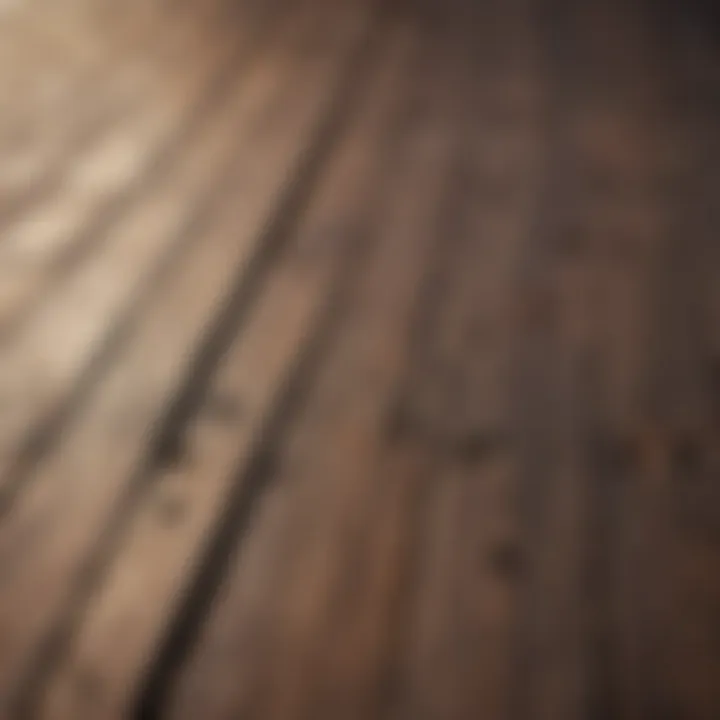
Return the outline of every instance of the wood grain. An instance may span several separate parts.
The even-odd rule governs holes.
[[[0,9],[0,720],[230,719],[263,720],[716,720],[720,715],[720,246],[718,239],[720,64],[716,15],[703,2],[595,0],[271,0],[127,0],[30,0]]]

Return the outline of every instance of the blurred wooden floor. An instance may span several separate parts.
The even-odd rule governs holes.
[[[132,717],[183,720],[719,720],[720,706],[720,48],[697,4],[549,0],[366,2],[359,0],[31,0],[0,4],[0,720],[119,720]]]

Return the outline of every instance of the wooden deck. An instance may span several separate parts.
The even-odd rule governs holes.
[[[700,3],[416,0],[30,0],[0,4],[0,720],[225,720],[719,720],[720,710],[720,44]]]

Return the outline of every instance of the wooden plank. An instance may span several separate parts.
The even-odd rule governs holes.
[[[593,329],[592,390],[587,401],[586,500],[588,511],[583,536],[584,655],[586,672],[584,708],[598,716],[640,717],[638,703],[644,693],[650,664],[642,654],[648,646],[647,623],[637,616],[627,616],[638,590],[637,570],[630,559],[644,544],[643,534],[652,526],[653,505],[639,506],[633,501],[630,473],[636,438],[645,426],[643,399],[650,311],[648,300],[652,264],[665,221],[657,192],[662,182],[664,151],[657,132],[658,110],[656,79],[653,74],[652,42],[639,14],[618,4],[598,5],[583,17],[584,55],[587,82],[598,90],[582,93],[574,141],[578,172],[577,182],[583,189],[577,228],[592,268],[591,310]],[[609,31],[619,40],[610,48],[604,40]]]
[[[670,185],[672,166],[688,149],[671,130],[673,119],[659,89],[658,54],[668,47],[649,35],[647,18],[618,4],[596,5],[576,33],[584,39],[581,67],[591,92],[583,93],[570,138],[575,162],[575,185],[582,190],[576,202],[579,211],[573,229],[588,267],[580,297],[584,297],[591,336],[587,347],[585,389],[577,385],[581,415],[575,420],[579,458],[575,479],[574,530],[561,534],[570,513],[559,506],[571,493],[569,480],[561,495],[550,495],[543,534],[553,540],[539,570],[541,584],[529,587],[541,599],[536,664],[527,708],[542,717],[695,717],[700,704],[672,696],[678,678],[707,673],[710,666],[699,662],[687,675],[680,667],[688,653],[672,639],[691,616],[675,588],[690,584],[672,576],[679,543],[673,532],[672,450],[675,440],[664,424],[697,425],[700,372],[696,333],[698,320],[690,310],[688,288],[678,280],[695,274],[676,271],[698,260],[685,237],[668,265],[667,241],[678,185]],[[577,615],[575,628],[558,620],[569,607]],[[605,41],[611,28],[615,41],[611,48]]]
[[[334,153],[333,163],[297,235],[273,272],[243,333],[227,354],[210,390],[210,396],[243,408],[243,421],[219,424],[210,405],[195,422],[189,439],[190,467],[166,472],[154,482],[152,491],[132,520],[120,548],[98,593],[83,616],[77,636],[53,678],[42,717],[119,717],[134,693],[130,692],[163,636],[202,561],[213,526],[223,518],[227,501],[240,489],[234,486],[239,472],[251,461],[295,366],[302,360],[333,300],[332,286],[337,286],[339,266],[347,262],[351,233],[328,246],[327,227],[351,227],[358,219],[373,176],[366,173],[379,148],[373,145],[382,129],[396,71],[392,56],[377,67],[382,85],[370,97],[369,117],[361,117],[341,147]],[[91,702],[79,692],[78,680],[90,672],[95,676],[98,688]],[[163,508],[169,504],[184,508],[182,521],[169,527]],[[130,588],[143,588],[143,596],[151,600],[140,605]]]
[[[493,63],[487,62],[487,48],[473,53],[468,62],[476,88],[468,93],[462,154],[457,172],[457,200],[448,234],[455,241],[446,243],[444,279],[430,302],[414,354],[416,360],[398,410],[400,441],[423,447],[426,472],[430,475],[424,526],[408,601],[389,714],[392,718],[460,719],[481,717],[510,718],[517,596],[521,586],[522,552],[517,502],[517,461],[513,453],[510,409],[512,353],[515,349],[522,255],[534,222],[534,202],[541,180],[541,80],[535,76],[537,40],[531,17],[520,5],[505,4],[494,20],[495,37],[502,38],[503,51],[493,50]],[[525,97],[511,89],[519,85],[529,90]],[[473,27],[486,27],[481,13]],[[507,92],[491,90],[494,81]]]
[[[584,161],[597,189],[588,210],[599,280],[597,296],[600,374],[595,392],[598,432],[592,495],[594,522],[589,529],[594,547],[589,557],[595,594],[591,649],[595,655],[596,682],[603,695],[599,711],[604,716],[628,718],[661,717],[711,717],[718,713],[712,701],[714,668],[709,644],[698,640],[712,634],[712,555],[701,541],[690,550],[677,521],[685,489],[704,484],[680,481],[674,469],[676,449],[702,425],[703,386],[708,376],[702,346],[697,298],[703,273],[696,270],[704,254],[695,235],[692,215],[676,216],[684,187],[693,188],[690,176],[677,183],[679,165],[687,165],[693,143],[677,133],[676,121],[666,101],[668,41],[648,32],[653,23],[620,13],[625,38],[614,46],[616,57],[607,51],[607,30],[595,23],[595,85],[602,88],[593,116],[587,115]]]
[[[328,94],[339,79],[338,61],[342,55],[342,36],[327,35],[325,23],[347,20],[347,9],[339,7],[306,31],[310,37],[331,44],[327,51],[295,63],[294,70],[276,84],[272,77],[285,65],[274,66],[272,54],[258,69],[259,91],[267,84],[276,100],[271,113],[254,116],[262,124],[247,135],[255,141],[243,149],[232,184],[211,225],[177,262],[183,264],[163,282],[163,288],[142,316],[130,342],[94,392],[92,405],[66,429],[64,441],[47,459],[0,528],[0,551],[3,569],[0,596],[0,697],[6,697],[37,659],[44,639],[69,607],[75,591],[82,593],[83,570],[92,559],[94,546],[115,513],[122,515],[123,499],[133,496],[133,473],[142,463],[152,428],[192,366],[191,349],[201,340],[206,326],[257,253],[263,238],[262,229],[302,157],[307,143],[327,110]],[[15,621],[22,606],[23,625]],[[299,43],[309,38],[304,33],[295,37]],[[300,29],[286,16],[296,32]]]
[[[123,318],[131,320],[145,294],[151,290],[152,279],[170,256],[185,232],[196,232],[193,223],[202,225],[216,193],[221,192],[237,158],[255,143],[264,123],[292,85],[293,33],[300,33],[294,42],[301,42],[302,30],[293,24],[298,16],[290,15],[284,19],[269,45],[258,50],[257,62],[248,67],[247,73],[239,73],[232,87],[186,145],[181,156],[131,210],[123,215],[103,243],[102,251],[91,252],[70,275],[66,283],[51,297],[0,358],[0,382],[5,400],[1,409],[3,484],[13,483],[18,448],[22,451],[22,440],[72,396],[75,386],[105,351],[105,344]],[[313,18],[305,14],[306,32]]]
[[[234,714],[253,691],[259,650],[265,650],[265,645],[258,646],[264,625],[256,619],[268,620],[264,614],[273,591],[270,587],[286,547],[285,526],[295,507],[295,494],[274,483],[266,490],[271,497],[257,501],[262,506],[255,511],[239,564],[234,565],[231,578],[223,592],[222,608],[214,617],[201,650],[184,672],[172,705],[180,716],[192,717],[202,708],[209,716]],[[385,193],[398,192],[387,171],[396,153],[403,108],[407,103],[409,63],[417,49],[415,36],[407,27],[388,32],[390,42],[381,54],[382,71],[365,99],[354,128],[347,137],[345,150],[339,149],[338,165],[329,169],[324,183],[319,187],[316,209],[311,211],[295,242],[313,247],[317,243],[323,248],[325,233],[313,238],[313,224],[329,212],[330,238],[340,238],[346,233],[357,246],[350,257],[353,267],[370,250],[370,234],[377,231],[377,205]],[[346,292],[356,284],[343,279],[342,286]],[[365,268],[363,263],[351,270],[355,276]],[[224,661],[229,646],[233,662]],[[295,442],[292,453],[297,454],[299,442]],[[314,444],[320,437],[312,436]]]
[[[251,535],[246,552],[259,552],[268,565],[259,589],[247,584],[258,580],[244,575],[248,564],[256,567],[257,559],[241,551],[195,658],[181,680],[172,705],[172,717],[188,717],[210,696],[211,708],[233,715],[268,718],[321,717],[372,717],[382,699],[377,674],[383,663],[385,638],[393,607],[412,523],[404,519],[405,500],[417,490],[416,475],[402,457],[385,457],[383,440],[397,385],[410,360],[408,334],[437,234],[439,205],[446,184],[452,141],[445,101],[452,76],[437,46],[421,48],[422,57],[413,72],[414,91],[407,109],[412,122],[393,161],[395,165],[376,231],[377,238],[334,341],[286,438],[271,482],[279,496],[285,495],[286,512],[270,559],[267,546],[254,544]],[[229,643],[239,670],[237,688],[222,669]],[[252,532],[264,533],[262,514]],[[209,679],[219,671],[217,684]]]
[[[714,168],[708,173],[710,158],[717,157],[717,73],[712,79],[714,50],[701,27],[679,7],[657,39],[662,45],[666,85],[664,110],[668,116],[662,139],[672,147],[665,201],[668,224],[653,268],[652,321],[649,346],[653,354],[648,365],[648,405],[654,435],[641,445],[637,475],[639,501],[655,508],[653,547],[637,559],[637,570],[644,582],[640,610],[649,615],[653,675],[649,679],[645,702],[651,712],[659,709],[671,717],[714,718],[720,711],[718,629],[720,625],[720,544],[717,531],[720,514],[717,477],[717,427],[712,395],[712,346],[715,329],[708,301],[717,278],[708,276],[706,266],[718,241],[706,224],[709,218],[708,183],[715,184]]]
[[[595,683],[597,674],[592,644],[595,605],[588,563],[592,544],[588,531],[594,524],[592,496],[596,367],[597,344],[595,299],[597,280],[592,246],[585,234],[588,218],[582,216],[586,197],[578,134],[589,93],[583,92],[589,80],[583,23],[595,6],[562,4],[546,6],[547,13],[540,27],[545,47],[541,62],[546,90],[543,145],[544,181],[536,209],[535,227],[522,251],[520,309],[513,375],[512,434],[515,444],[521,545],[523,553],[523,592],[517,599],[515,665],[510,690],[510,715],[525,718],[572,719],[584,717],[605,717]]]

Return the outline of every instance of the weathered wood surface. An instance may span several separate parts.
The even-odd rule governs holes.
[[[717,720],[720,716],[720,50],[716,22],[700,3],[423,0],[228,0],[112,3],[108,0],[28,0],[0,7],[0,720],[120,720],[130,718],[293,720],[607,720]]]

